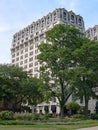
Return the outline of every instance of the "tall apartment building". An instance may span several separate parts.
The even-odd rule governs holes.
[[[60,9],[56,9],[51,13],[50,13],[45,16],[44,16],[40,19],[39,19],[35,22],[34,22],[18,32],[14,34],[12,44],[11,52],[12,60],[12,64],[17,65],[24,68],[24,70],[29,71],[31,72],[33,77],[39,77],[39,75],[38,71],[40,67],[40,65],[37,59],[37,55],[39,54],[39,51],[37,47],[40,43],[45,42],[46,42],[45,38],[45,34],[48,30],[52,28],[57,24],[61,24],[73,26],[79,29],[81,33],[84,33],[84,23],[83,19],[80,15],[76,15],[73,11],[67,11],[67,10],[63,8],[58,8]],[[43,111],[44,111],[43,105],[44,106],[46,105],[44,104],[39,104],[38,108],[39,106],[38,112]],[[56,105],[57,105],[55,99],[52,99],[54,100],[50,102],[49,109],[51,109],[51,105],[55,104]],[[59,107],[58,110],[59,112]]]
[[[87,29],[85,33],[86,37],[92,40],[98,40],[98,25],[95,25],[94,27]]]

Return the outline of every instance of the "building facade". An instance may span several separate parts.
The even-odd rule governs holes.
[[[86,30],[85,33],[86,37],[92,40],[98,40],[98,25],[95,25],[95,26]]]
[[[40,67],[40,65],[37,59],[37,55],[40,53],[37,47],[37,46],[43,42],[46,42],[45,35],[45,34],[48,30],[52,28],[57,24],[61,24],[73,26],[79,29],[81,33],[84,33],[84,22],[82,16],[78,15],[77,15],[72,11],[67,11],[67,10],[63,8],[58,8],[60,9],[55,9],[54,11],[50,13],[45,16],[44,16],[40,19],[39,19],[35,22],[34,22],[18,32],[14,34],[12,43],[11,54],[12,58],[11,60],[12,64],[17,65],[24,68],[24,70],[29,71],[31,72],[33,77],[39,77],[39,73],[38,71]],[[53,109],[56,109],[59,114],[60,110],[59,109],[59,105],[56,100],[57,99],[53,99],[49,102],[48,106],[48,108],[46,103],[39,104],[37,108],[38,113],[39,112],[43,112],[44,114],[45,109],[49,109],[50,112],[52,108]],[[55,107],[56,105],[56,108]]]

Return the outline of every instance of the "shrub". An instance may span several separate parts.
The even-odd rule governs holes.
[[[72,116],[74,118],[85,119],[85,115],[81,114],[76,114]]]
[[[85,107],[84,106],[80,106],[79,110],[78,111],[79,114],[84,114],[85,112]]]
[[[91,119],[97,119],[98,121],[98,114],[91,114]]]
[[[40,118],[40,114],[36,113],[33,115],[33,120],[39,120]]]
[[[78,103],[74,102],[69,102],[66,106],[67,109],[70,110],[75,111],[79,110],[80,106]]]
[[[49,115],[47,114],[44,115],[44,120],[49,120]]]
[[[2,111],[0,114],[0,119],[3,120],[13,120],[14,118],[14,113],[10,111]]]
[[[33,116],[32,115],[24,114],[17,114],[16,116],[15,114],[15,119],[18,120],[20,120],[31,121]]]

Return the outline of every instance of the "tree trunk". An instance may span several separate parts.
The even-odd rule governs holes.
[[[64,116],[64,105],[61,105],[61,114],[60,116],[63,120]]]
[[[86,95],[85,98],[85,117],[88,117],[88,99]]]

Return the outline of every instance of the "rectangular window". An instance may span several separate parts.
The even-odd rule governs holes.
[[[15,61],[19,61],[19,57],[15,59],[17,60]]]
[[[33,61],[33,57],[32,57],[28,59],[30,60],[28,61]]]
[[[25,58],[28,57],[28,54],[25,54]]]
[[[26,48],[25,51],[26,53],[28,50],[28,48]]]
[[[28,60],[27,59],[23,62],[26,63],[27,63]]]
[[[23,56],[21,56],[20,59],[23,59]]]
[[[33,46],[30,46],[30,50],[34,49],[33,48]]]
[[[36,73],[38,71],[38,67],[35,67],[34,70]]]
[[[33,65],[33,63],[31,63],[30,62],[29,67],[32,67]]]
[[[33,51],[29,53],[30,56],[33,55]]]
[[[38,53],[38,49],[36,49],[35,52],[36,55]]]

